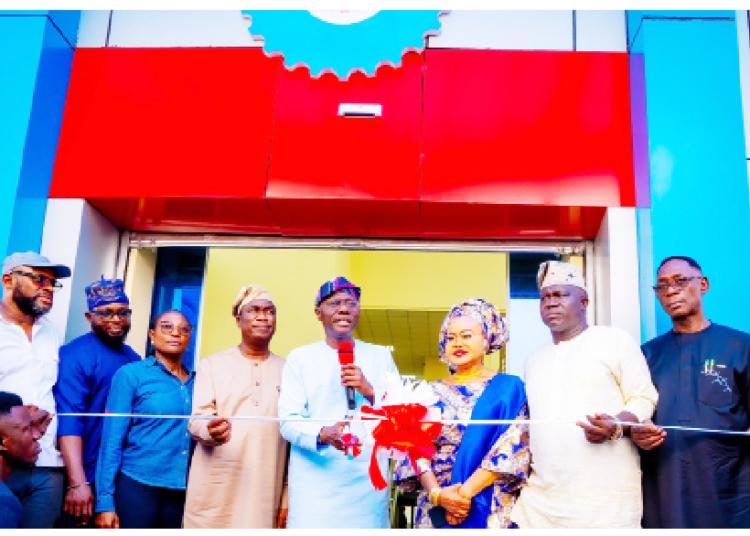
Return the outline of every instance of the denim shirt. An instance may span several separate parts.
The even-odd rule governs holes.
[[[116,476],[119,471],[139,482],[151,486],[185,490],[191,438],[187,430],[188,419],[162,419],[131,417],[110,417],[105,420],[96,473],[96,512],[115,511],[114,497]],[[114,374],[106,407],[107,412],[149,415],[191,415],[192,401],[195,374],[191,370],[184,384],[153,356],[142,361],[123,366]]]

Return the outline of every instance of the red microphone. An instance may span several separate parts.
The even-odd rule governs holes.
[[[338,354],[340,365],[345,365],[354,364],[354,357],[353,346],[350,341],[343,341],[339,343]],[[348,410],[353,410],[356,408],[355,397],[355,391],[353,387],[346,387],[348,406]]]

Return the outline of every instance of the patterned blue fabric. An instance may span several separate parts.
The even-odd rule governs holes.
[[[471,416],[472,420],[506,419],[517,416],[526,405],[527,401],[523,382],[517,377],[498,373],[489,383],[477,402]],[[486,454],[508,429],[511,425],[506,424],[497,426],[485,425],[469,426],[463,437],[452,473],[451,483],[465,482],[481,465]],[[493,491],[490,485],[473,498],[469,515],[461,525],[446,525],[442,528],[486,528],[488,518],[491,512]]]
[[[528,439],[528,426],[523,422],[529,418],[525,404],[514,413],[506,393],[496,393],[492,396],[500,399],[495,401],[501,406],[493,418],[518,420],[518,424],[508,426],[493,444],[479,448],[475,446],[466,449],[481,457],[481,468],[500,474],[499,478],[488,488],[491,499],[491,506],[482,528],[506,528],[514,526],[510,520],[510,512],[528,475],[530,459]],[[442,410],[442,420],[461,420],[471,418],[475,407],[492,380],[461,385],[449,385],[438,381],[431,385],[439,399],[436,405]],[[430,469],[435,475],[440,486],[444,487],[459,482],[452,473],[467,430],[478,426],[467,426],[458,424],[445,424],[441,433],[434,442],[438,449],[430,462]],[[420,483],[408,457],[397,464],[394,473],[394,480],[402,491],[414,491],[420,489]],[[429,502],[426,491],[421,490],[417,501],[416,528],[433,528],[428,513],[432,506]],[[523,383],[517,377],[501,375],[495,377],[505,376],[506,380],[498,380],[498,385],[511,383],[523,388]],[[485,425],[479,428],[493,428]]]
[[[90,311],[100,306],[112,303],[120,303],[129,304],[129,300],[124,291],[124,285],[123,281],[118,279],[106,280],[102,276],[100,280],[93,283],[85,288],[88,306]]]
[[[320,288],[316,297],[315,305],[318,306],[329,297],[339,291],[344,291],[356,298],[359,299],[361,295],[361,289],[351,283],[344,277],[337,277],[323,284]]]

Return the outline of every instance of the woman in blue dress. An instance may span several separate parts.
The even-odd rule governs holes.
[[[508,341],[508,331],[505,322],[492,304],[481,299],[469,299],[453,306],[442,324],[439,343],[440,357],[456,371],[453,375],[432,384],[444,420],[492,419],[518,421],[514,424],[482,425],[444,424],[441,434],[435,440],[437,451],[431,460],[418,460],[416,472],[408,458],[397,466],[394,479],[403,491],[411,491],[422,488],[417,501],[416,528],[509,528],[514,526],[510,520],[510,512],[528,475],[530,459],[528,443],[528,415],[524,385],[518,377],[498,373],[484,366],[483,357],[497,351]]]
[[[180,419],[135,417],[111,417],[105,419],[96,472],[96,499],[97,525],[102,528],[181,528],[184,509],[188,462],[191,451],[191,438],[187,429],[188,419]],[[178,311],[166,311],[155,318],[148,333],[155,353],[141,361],[122,366],[114,375],[106,405],[106,412],[137,415],[191,415],[195,373],[181,361],[189,343],[192,327],[186,317]]]

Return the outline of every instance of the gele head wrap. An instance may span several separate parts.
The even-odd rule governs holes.
[[[354,297],[358,300],[360,299],[361,289],[351,283],[344,277],[337,277],[324,283],[320,288],[316,297],[315,304],[316,307],[332,295],[339,291],[345,291]]]
[[[479,298],[471,298],[453,306],[445,318],[442,324],[439,337],[439,352],[441,361],[447,362],[446,347],[447,330],[452,319],[461,316],[469,316],[478,322],[482,327],[486,343],[486,355],[493,354],[505,345],[509,339],[509,333],[506,322],[501,316],[497,308],[491,303]]]
[[[271,295],[263,287],[256,285],[249,285],[241,288],[239,293],[232,306],[232,312],[233,316],[238,317],[244,305],[256,300],[267,300],[273,302]]]

